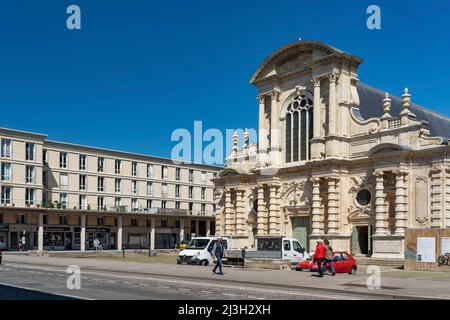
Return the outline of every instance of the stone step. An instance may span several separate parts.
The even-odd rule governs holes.
[[[367,265],[386,266],[399,267],[399,268],[404,266],[404,260],[402,259],[382,259],[378,258],[362,257],[355,257],[356,260],[359,265]]]

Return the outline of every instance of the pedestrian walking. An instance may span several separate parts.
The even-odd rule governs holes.
[[[333,249],[328,240],[329,239],[325,239],[324,242],[324,244],[326,248],[326,255],[324,263],[324,267],[326,271],[327,265],[327,264],[329,265],[328,269],[329,269],[333,277],[334,275],[335,277],[335,270],[333,264]]]
[[[323,263],[326,257],[326,248],[324,244],[320,241],[317,241],[315,252],[313,257],[313,261],[317,263],[318,270],[320,277],[323,277],[324,273],[323,272]]]
[[[222,242],[222,238],[219,237],[213,246],[211,253],[211,254],[213,258],[216,262],[215,266],[212,271],[215,275],[216,273],[217,268],[219,268],[219,275],[223,275],[222,266],[222,259],[224,255],[224,246]]]

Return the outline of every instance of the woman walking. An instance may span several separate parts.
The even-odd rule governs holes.
[[[335,270],[333,264],[333,249],[328,240],[326,239],[325,238],[324,242],[326,250],[326,255],[324,263],[324,267],[325,271],[328,263],[329,265],[329,269],[333,277],[334,275],[335,277]]]

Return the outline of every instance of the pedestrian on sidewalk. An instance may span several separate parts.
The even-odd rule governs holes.
[[[320,241],[321,240],[317,241],[315,252],[313,257],[313,261],[317,263],[318,270],[320,277],[323,277],[324,274],[323,269],[324,268],[323,264],[326,257],[326,248],[324,244]]]
[[[222,238],[220,237],[219,237],[213,246],[211,253],[211,254],[213,258],[216,262],[215,266],[212,271],[215,275],[216,273],[217,268],[219,268],[219,275],[223,275],[224,274],[222,270],[222,259],[224,255],[224,246],[222,242]]]
[[[328,240],[329,239],[325,239],[324,242],[324,244],[326,248],[326,255],[324,263],[324,268],[326,271],[327,265],[327,264],[329,265],[328,269],[329,269],[333,277],[334,275],[335,277],[335,270],[333,264],[333,249],[331,245]]]

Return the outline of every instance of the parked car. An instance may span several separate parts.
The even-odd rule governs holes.
[[[356,274],[357,268],[357,262],[351,254],[347,252],[343,251],[333,252],[333,260],[332,262],[335,269],[336,273],[343,273]],[[318,272],[317,263],[310,259],[305,261],[299,262],[296,267],[296,271],[313,271]]]

